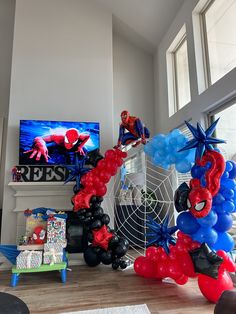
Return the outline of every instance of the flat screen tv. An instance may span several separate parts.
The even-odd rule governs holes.
[[[19,163],[21,165],[53,165],[74,164],[75,160],[75,152],[79,152],[80,155],[85,154],[99,148],[100,141],[99,128],[99,123],[95,122],[78,122],[56,121],[32,120],[20,120],[20,124]]]

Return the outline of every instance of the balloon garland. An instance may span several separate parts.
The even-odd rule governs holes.
[[[118,269],[119,267],[123,269],[127,267],[127,262],[121,259],[126,253],[129,247],[129,244],[127,240],[117,236],[115,232],[109,228],[110,217],[106,214],[105,214],[101,205],[103,198],[107,191],[106,185],[117,172],[118,168],[123,164],[123,158],[127,157],[127,153],[123,152],[118,149],[110,149],[105,152],[105,157],[101,156],[98,151],[88,155],[87,160],[94,168],[92,169],[84,168],[85,160],[81,159],[79,163],[76,158],[76,163],[71,172],[71,177],[76,178],[77,183],[74,189],[75,195],[72,197],[73,211],[77,213],[78,219],[84,226],[87,232],[87,239],[90,244],[84,253],[85,262],[92,267],[102,263],[106,265],[112,264],[112,269]]]
[[[215,150],[212,144],[221,143],[225,141],[211,137],[218,121],[217,119],[205,132],[198,122],[197,128],[186,122],[194,138],[189,141],[185,141],[185,146],[178,150],[178,152],[183,152],[189,149],[196,148],[195,159],[195,164],[191,170],[192,178],[188,186],[185,182],[180,185],[175,193],[174,201],[176,209],[180,213],[177,219],[177,226],[176,228],[180,230],[177,234],[177,240],[175,245],[173,239],[169,243],[167,251],[167,245],[163,238],[170,238],[170,234],[161,236],[159,233],[175,227],[168,228],[165,221],[155,230],[159,232],[154,241],[155,245],[146,249],[146,256],[141,256],[136,259],[134,265],[134,269],[137,274],[149,278],[153,278],[162,279],[168,277],[172,278],[178,284],[182,285],[186,283],[189,277],[197,277],[199,287],[203,295],[211,302],[217,302],[223,291],[233,289],[233,284],[228,272],[236,272],[236,265],[226,253],[232,250],[234,243],[232,237],[226,232],[232,227],[232,220],[231,213],[235,212],[236,194],[236,164],[231,161],[225,162],[223,157],[219,152]],[[150,153],[149,148],[144,150]],[[153,232],[153,226],[149,226]]]

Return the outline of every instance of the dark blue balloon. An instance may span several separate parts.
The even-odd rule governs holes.
[[[177,218],[177,227],[183,232],[187,234],[191,234],[196,233],[200,226],[197,222],[197,221],[192,215],[190,212],[183,212],[179,214]]]
[[[229,172],[233,170],[233,163],[230,161],[226,161],[225,168],[226,171]]]
[[[234,246],[234,241],[232,237],[226,232],[222,232],[224,233],[218,233],[218,238],[216,242],[211,248],[217,251],[218,250],[224,250],[226,252],[231,252]]]
[[[200,218],[197,220],[198,224],[199,224],[203,227],[213,227],[217,222],[218,217],[215,211],[213,210],[211,210],[208,215],[202,218]]]
[[[225,199],[221,193],[218,193],[213,199],[213,203],[214,205],[218,205],[225,201]]]
[[[233,202],[231,201],[225,201],[222,203],[222,207],[225,212],[230,213],[234,212],[235,208],[235,206]]]
[[[232,164],[232,169],[233,170],[229,171],[229,178],[232,179],[236,178],[236,162],[232,161],[229,162]]]
[[[192,235],[192,239],[201,243],[205,242],[206,243],[210,246],[212,246],[216,243],[218,236],[218,235],[214,228],[208,227],[200,227],[196,233]]]
[[[226,189],[226,188],[221,191],[223,192],[221,192],[223,196],[226,200],[230,200],[234,198],[234,194],[235,194],[234,190],[230,189]]]
[[[218,232],[223,232],[227,231],[232,227],[233,221],[231,214],[225,213],[223,214],[218,214],[218,218],[217,222],[214,226],[214,229]]]
[[[191,176],[194,178],[198,178],[200,179],[205,172],[205,169],[197,165],[194,165],[191,169]]]

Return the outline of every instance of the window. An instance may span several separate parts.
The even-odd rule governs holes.
[[[169,114],[170,116],[185,106],[191,100],[190,93],[189,68],[188,63],[188,54],[187,47],[186,30],[184,25],[178,34],[167,51],[166,58],[167,56],[167,66],[168,86],[169,108]]]
[[[235,20],[236,12],[236,0],[212,0],[207,2],[205,8],[201,11],[203,36],[204,40],[205,54],[206,72],[208,84],[209,85],[213,84],[236,66],[236,18]]]
[[[220,119],[217,125],[215,133],[216,137],[222,139],[226,141],[226,143],[220,144],[217,145],[221,151],[224,156],[225,160],[232,160],[236,161],[236,140],[235,142],[236,134],[236,126],[235,122],[236,112],[236,99],[235,101],[228,104],[224,106],[219,108],[218,110],[212,111],[209,115],[210,122],[212,122],[219,118],[221,118]]]

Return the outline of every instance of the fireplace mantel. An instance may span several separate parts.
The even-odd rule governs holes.
[[[16,207],[12,210],[15,212],[21,212],[28,208],[33,209],[39,207],[44,207],[53,208],[59,210],[72,210],[71,198],[73,195],[73,187],[75,184],[74,182],[70,182],[66,184],[62,182],[10,182],[9,185],[15,191],[14,195],[16,199]]]
[[[28,209],[32,209],[40,207],[50,208],[65,211],[72,210],[72,206],[71,199],[74,194],[72,189],[76,182],[70,182],[66,184],[63,182],[10,182],[8,185],[14,190],[15,202],[15,208],[12,210],[17,214],[16,241],[25,233],[25,229],[26,219],[24,215],[24,210]]]

